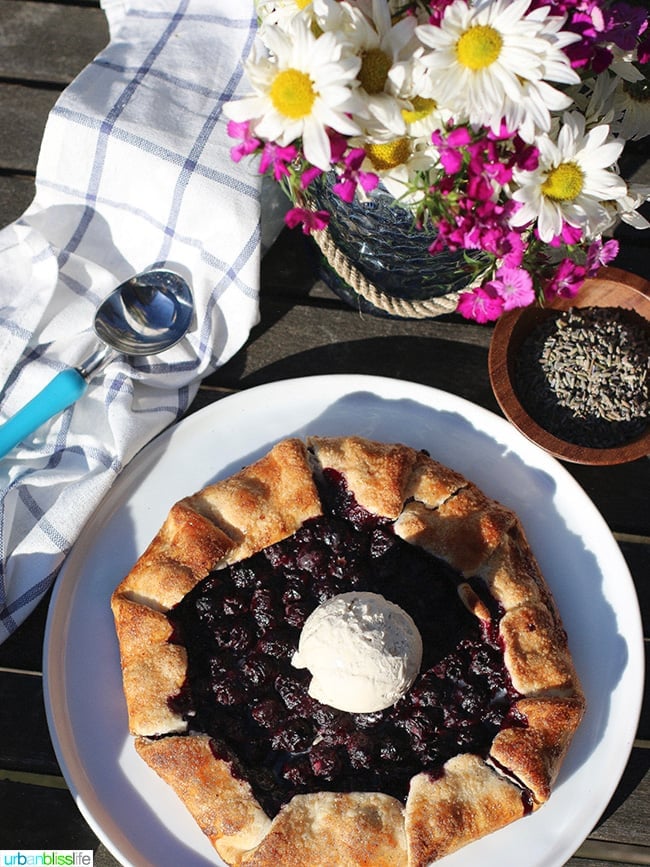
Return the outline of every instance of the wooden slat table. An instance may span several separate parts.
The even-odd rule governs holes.
[[[301,236],[285,231],[264,259],[262,267],[261,320],[244,348],[225,366],[203,383],[192,410],[254,385],[303,375],[327,373],[368,373],[412,380],[449,391],[499,413],[488,379],[487,354],[492,330],[451,316],[416,322],[371,317],[346,306],[315,278],[313,259]],[[37,154],[47,114],[62,89],[105,44],[108,37],[104,15],[93,0],[0,0],[0,225],[6,225],[21,214],[31,200]],[[42,646],[47,599],[14,635],[0,647],[0,849],[94,849],[96,865],[116,865],[115,859],[101,845],[76,808],[62,776],[48,734],[42,697]],[[568,863],[572,867],[650,864],[650,706],[646,698],[631,758],[607,810]],[[634,578],[645,619],[645,636],[649,636],[650,594],[650,459],[644,458],[631,464],[610,468],[566,466],[600,510],[618,542]],[[623,229],[618,233],[623,247],[616,265],[650,279],[650,233]],[[631,149],[625,160],[626,175],[650,184],[648,138]]]

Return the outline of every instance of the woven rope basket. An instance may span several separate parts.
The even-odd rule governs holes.
[[[336,245],[327,229],[313,231],[311,235],[331,268],[356,293],[379,310],[392,316],[410,319],[421,319],[432,318],[455,311],[460,292],[456,291],[437,297],[425,299],[404,299],[385,293],[365,277]]]

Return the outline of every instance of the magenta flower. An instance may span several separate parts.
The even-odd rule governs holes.
[[[228,135],[232,138],[241,138],[242,142],[231,149],[230,154],[234,162],[239,162],[243,158],[256,151],[261,146],[261,141],[250,134],[250,122],[237,122],[230,120],[227,126]]]
[[[453,175],[459,172],[463,163],[463,155],[461,151],[453,148],[446,148],[440,152],[440,162],[447,173]]]
[[[464,154],[462,149],[468,146],[472,139],[470,131],[465,127],[460,127],[451,130],[445,137],[439,130],[434,131],[431,136],[432,143],[438,148],[440,156],[440,162],[448,174],[455,174],[459,172],[462,167],[464,159]]]
[[[396,129],[387,127],[379,111],[367,125],[361,104],[352,99],[348,104],[350,130],[343,133],[329,127],[324,113],[317,118],[319,139],[324,137],[324,163],[317,167],[307,161],[301,134],[290,143],[285,125],[279,142],[254,134],[263,125],[245,113],[255,102],[231,115],[248,123],[228,123],[228,134],[238,140],[231,154],[237,162],[250,153],[260,158],[260,172],[278,180],[294,204],[286,216],[286,224],[307,234],[326,228],[330,215],[304,207],[316,179],[326,178],[341,207],[375,190],[382,179],[387,192],[395,195],[397,205],[409,210],[415,228],[431,233],[427,242],[431,255],[451,253],[464,260],[477,278],[461,295],[456,309],[462,316],[483,323],[494,321],[505,311],[559,298],[574,298],[585,279],[617,256],[617,242],[590,239],[585,230],[558,220],[556,238],[541,240],[538,228],[547,215],[545,210],[533,208],[525,195],[520,203],[512,198],[526,184],[542,183],[541,178],[519,178],[537,172],[543,161],[539,149],[547,144],[543,131],[554,141],[560,114],[573,101],[575,111],[585,113],[581,98],[600,93],[592,80],[603,72],[607,80],[613,60],[642,70],[650,61],[650,20],[644,0],[521,0],[532,20],[549,19],[545,37],[558,31],[558,46],[549,47],[548,80],[553,83],[537,112],[526,102],[519,111],[509,103],[521,92],[515,84],[501,102],[493,102],[491,71],[482,85],[490,110],[484,116],[476,100],[477,112],[466,109],[454,119],[458,101],[445,105],[444,76],[436,93],[437,109],[448,119],[430,133],[431,148],[424,148],[413,132],[403,131],[406,140],[394,139]],[[446,14],[458,5],[481,6],[478,0],[406,0],[398,4],[389,4],[396,24],[410,15],[409,27],[422,22],[421,12],[426,9],[432,29],[441,27]],[[376,169],[370,164],[370,142],[395,140],[395,163]],[[512,223],[530,209],[526,225],[512,227]],[[609,104],[600,111],[594,98],[589,110],[595,117],[609,108]],[[583,80],[584,88],[562,88],[562,84]],[[607,191],[616,185],[613,177],[609,186],[602,182],[607,207]],[[365,8],[371,0],[354,0],[353,5]],[[601,157],[605,163],[613,156],[613,148]],[[311,11],[304,13],[304,24],[311,24]],[[559,206],[563,215],[571,212],[568,204]],[[566,56],[557,58],[550,63],[556,49]],[[597,214],[586,221],[593,230]],[[552,96],[565,89],[567,99]],[[578,74],[568,73],[566,59]],[[609,122],[606,115],[600,119],[604,128]],[[436,76],[437,59],[430,63]],[[548,195],[556,188],[549,180]],[[565,181],[558,172],[558,188]],[[296,1],[297,8],[311,5]],[[425,88],[421,97],[433,95]]]
[[[295,228],[301,224],[303,233],[307,235],[314,231],[322,230],[328,225],[330,217],[329,213],[323,210],[315,211],[299,207],[294,207],[287,212],[284,219],[286,225],[290,228]]]
[[[331,160],[332,164],[336,164],[342,160],[348,146],[346,138],[342,135],[333,130],[329,130],[328,135],[330,143]]]
[[[495,289],[487,284],[470,292],[461,292],[457,306],[456,311],[465,318],[471,319],[481,324],[497,320],[504,310],[504,301]]]
[[[301,187],[304,191],[312,182],[312,181],[323,174],[322,170],[314,166],[310,166],[302,172],[300,181]]]
[[[433,3],[430,4],[430,12],[429,23],[433,25],[438,26],[443,18],[446,7],[450,5],[455,0],[436,0],[435,4]]]
[[[534,145],[526,143],[517,135],[512,138],[513,154],[513,165],[524,171],[533,171],[537,169],[539,162],[539,149]]]
[[[450,131],[447,136],[447,146],[456,148],[466,146],[470,144],[472,140],[472,135],[467,127],[458,127]]]
[[[638,38],[647,24],[646,11],[639,6],[635,6],[621,1],[606,11],[605,31],[608,39],[615,43],[622,50],[628,52],[634,50]]]
[[[586,277],[586,268],[576,263],[568,258],[564,258],[558,267],[555,274],[548,282],[544,288],[545,296],[549,301],[557,297],[568,298],[572,298],[577,295]]]
[[[508,267],[515,268],[521,265],[524,257],[525,249],[525,245],[522,238],[514,232],[502,240],[501,255],[503,261],[504,267]]]
[[[467,185],[467,196],[477,202],[488,202],[493,194],[493,189],[490,183],[483,177],[479,175],[473,175],[469,177]]]
[[[274,180],[278,181],[290,174],[288,164],[294,160],[297,154],[297,150],[295,146],[291,145],[283,147],[270,142],[266,142],[261,155],[259,167],[259,174],[265,174],[272,166]]]
[[[367,193],[376,188],[379,182],[378,176],[374,173],[362,171],[360,168],[366,155],[362,148],[355,148],[350,151],[345,158],[345,169],[333,186],[333,190],[343,201],[352,202],[358,185]]]
[[[565,221],[564,220],[561,233],[553,238],[548,242],[550,247],[559,247],[565,245],[571,246],[581,243],[583,239],[583,232],[581,228],[572,226]]]
[[[617,257],[619,249],[619,242],[612,238],[603,244],[602,239],[597,239],[590,244],[587,253],[585,265],[588,276],[595,276],[600,267],[606,265]]]
[[[487,284],[492,287],[503,300],[503,309],[508,310],[529,305],[535,301],[535,294],[531,276],[525,269],[503,267],[497,270],[494,280]]]

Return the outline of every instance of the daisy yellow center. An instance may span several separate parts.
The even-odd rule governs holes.
[[[541,187],[542,193],[548,198],[558,201],[569,201],[575,199],[582,192],[584,176],[582,169],[576,163],[562,163],[550,171]]]
[[[392,169],[406,162],[410,156],[411,152],[409,139],[405,136],[385,143],[368,143],[365,147],[366,153],[376,171]]]
[[[361,68],[359,74],[359,81],[368,94],[377,94],[383,92],[391,65],[391,60],[384,52],[379,49],[373,49],[363,53]]]
[[[307,6],[311,5],[312,0],[294,0],[296,6],[301,10],[305,9]]]
[[[310,115],[316,96],[312,81],[308,74],[292,68],[288,68],[279,72],[275,77],[270,88],[270,99],[275,109],[284,116],[293,119],[297,119]]]
[[[488,67],[496,61],[500,55],[503,44],[503,40],[499,32],[489,25],[476,25],[471,27],[461,35],[456,45],[457,60],[468,69],[475,71]]]
[[[409,110],[407,109],[402,109],[402,116],[407,124],[412,124],[429,116],[436,109],[437,105],[435,100],[417,96],[411,100],[413,108]]]

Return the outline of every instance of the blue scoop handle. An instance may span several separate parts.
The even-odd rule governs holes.
[[[77,369],[71,368],[62,371],[31,400],[13,416],[0,426],[0,458],[4,457],[12,448],[24,440],[48,420],[71,405],[84,394],[88,386],[87,381]]]

